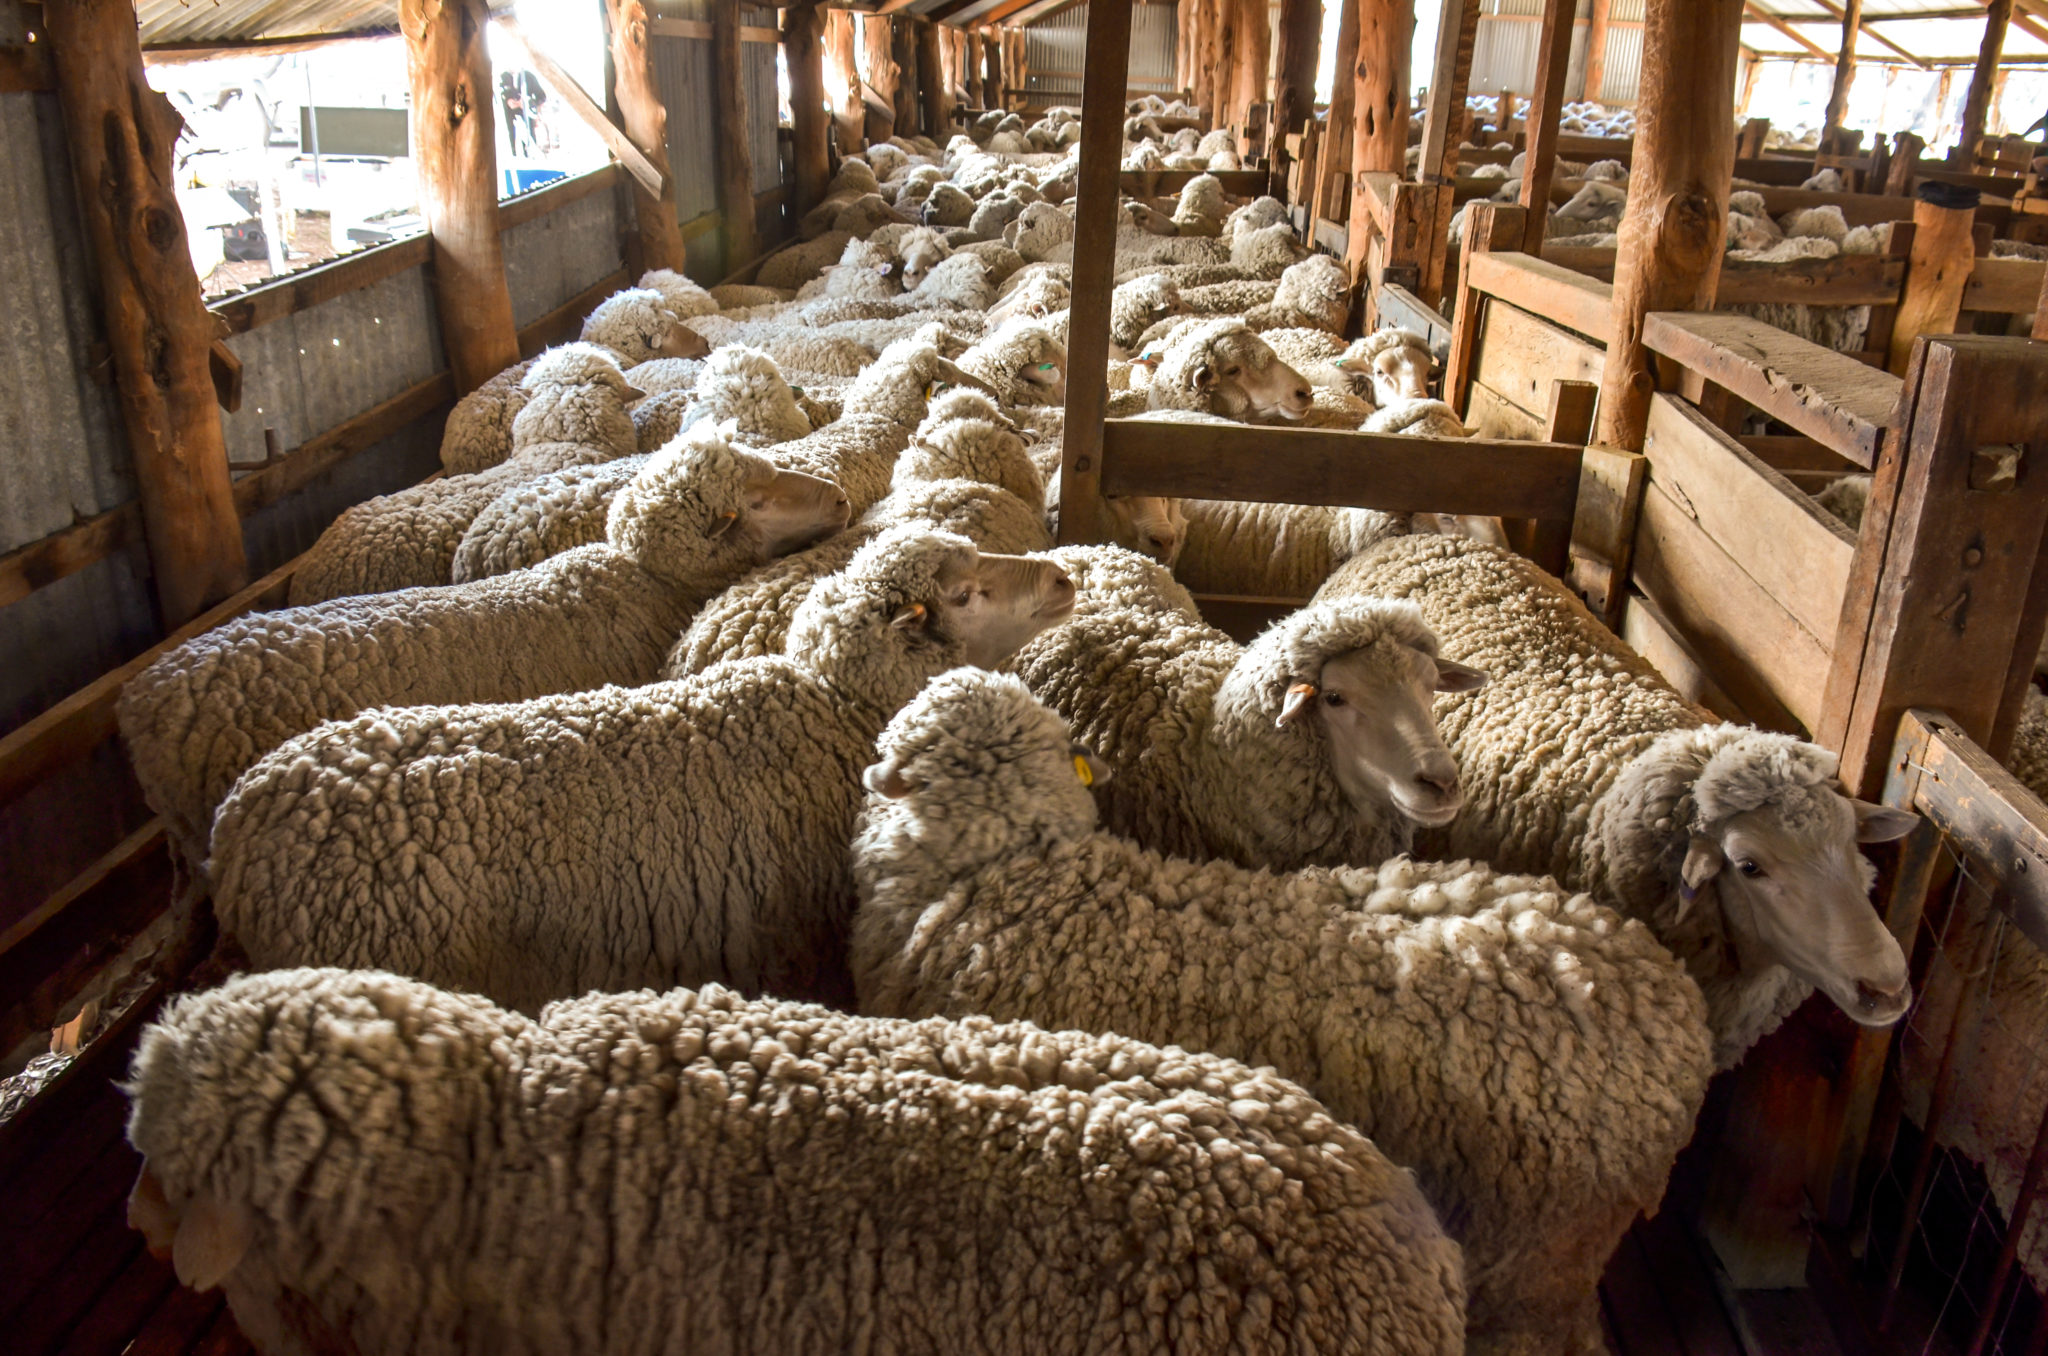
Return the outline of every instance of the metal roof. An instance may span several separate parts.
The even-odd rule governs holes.
[[[136,0],[143,47],[154,49],[215,45],[243,45],[350,36],[399,30],[399,7],[395,0]]]

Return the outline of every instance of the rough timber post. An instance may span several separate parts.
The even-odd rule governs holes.
[[[711,62],[714,87],[714,110],[721,134],[718,138],[718,198],[726,248],[723,269],[728,275],[751,261],[758,251],[747,93],[743,75],[740,0],[714,0]]]
[[[837,134],[840,155],[852,154],[865,148],[865,106],[863,85],[859,75],[856,54],[858,36],[855,17],[851,12],[835,8],[826,11],[825,45],[827,60],[827,90],[832,100],[832,121]]]
[[[1596,442],[1632,451],[1642,450],[1654,381],[1642,339],[1644,317],[1653,310],[1709,309],[1717,286],[1733,167],[1733,96],[1742,11],[1742,0],[1647,0],[1637,132],[1627,210],[1621,224],[1612,307],[1612,333],[1602,373]]]
[[[1248,125],[1252,108],[1264,102],[1267,96],[1268,73],[1272,52],[1272,38],[1266,0],[1238,0],[1234,17],[1237,34],[1233,88],[1231,126],[1241,133]]]
[[[1950,154],[1950,164],[1967,170],[1974,164],[1978,143],[1984,136],[2004,39],[2013,8],[2013,0],[1990,0],[1986,13],[1986,24],[1977,61],[1969,84],[1958,142]]]
[[[660,98],[652,67],[648,15],[642,0],[606,0],[613,74],[613,93],[619,124],[629,140],[663,176],[663,193],[657,198],[636,177],[632,181],[641,267],[682,270],[685,263],[685,246],[677,216],[676,193],[667,152],[667,111]]]
[[[1315,215],[1335,221],[1344,220],[1350,196],[1349,174],[1354,144],[1354,113],[1357,84],[1353,76],[1357,62],[1359,18],[1359,4],[1354,0],[1336,0],[1341,6],[1334,69],[1332,94],[1317,173],[1319,183],[1312,210]]]
[[[858,20],[866,56],[866,89],[891,113],[891,133],[908,134],[910,127],[900,119],[899,88],[905,75],[897,61],[894,39],[895,21],[889,17],[863,13]]]
[[[943,146],[949,138],[950,105],[951,101],[944,70],[939,25],[927,20],[921,20],[916,23],[917,65],[925,135]]]
[[[1886,368],[1901,377],[1907,373],[1915,338],[1920,335],[1953,333],[1960,317],[1965,288],[1975,265],[1974,221],[1977,191],[1930,180],[1919,186],[1913,206],[1913,232],[1907,266],[1888,346]]]
[[[916,134],[919,126],[919,86],[920,76],[917,39],[910,20],[906,16],[892,15],[886,21],[889,26],[891,54],[899,73],[895,89],[895,134],[907,138]]]
[[[997,29],[986,38],[984,48],[986,67],[984,80],[985,98],[988,108],[1007,108],[1005,77],[1004,44],[1002,30]]]
[[[1521,248],[1523,252],[1539,256],[1547,220],[1564,92],[1575,21],[1576,0],[1545,0],[1534,88],[1530,97],[1524,175],[1519,201],[1526,211]]]
[[[168,632],[246,583],[246,563],[209,359],[215,330],[193,268],[174,188],[173,150],[182,122],[168,100],[146,82],[133,7],[125,0],[58,0],[46,7],[45,18],[82,215],[92,244],[124,426],[131,451],[161,619]]]
[[[1084,82],[1069,334],[1069,371],[1060,475],[1061,543],[1108,541],[1110,533],[1107,509],[1099,490],[1107,384],[1110,296],[1114,282],[1114,252],[1120,197],[1119,179],[1131,19],[1131,0],[1092,0],[1088,10],[1085,49],[1089,55]]]
[[[984,74],[984,57],[982,36],[978,30],[969,30],[964,37],[963,75],[970,106],[979,109],[986,109],[986,82]]]
[[[1380,171],[1400,175],[1404,172],[1408,122],[1409,55],[1413,9],[1397,0],[1349,0],[1358,6],[1358,43],[1354,67],[1353,136],[1351,160],[1352,194],[1346,261],[1354,286],[1362,281],[1373,231],[1364,174]]]
[[[1467,123],[1465,102],[1475,45],[1480,8],[1480,0],[1443,0],[1434,66],[1429,84],[1427,108],[1415,180],[1425,183],[1449,183],[1454,174],[1461,131]]]
[[[830,172],[823,53],[825,14],[814,0],[804,0],[784,11],[783,52],[789,81],[792,129],[794,216],[800,216],[823,198]]]
[[[1318,60],[1322,11],[1318,0],[1282,0],[1275,68],[1273,134],[1268,143],[1285,149],[1285,137],[1300,130],[1314,114],[1316,69]]]
[[[1610,25],[1611,0],[1592,0],[1584,72],[1584,85],[1582,99],[1600,103],[1604,79],[1605,57]]]
[[[1822,153],[1833,150],[1835,136],[1844,121],[1846,104],[1854,74],[1855,57],[1863,0],[1845,0],[1842,18],[1842,37],[1824,120],[1824,127],[1819,145]]]

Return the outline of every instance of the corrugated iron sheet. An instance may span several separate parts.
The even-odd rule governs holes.
[[[1589,92],[1589,96],[1609,105],[1632,105],[1638,100],[1643,48],[1642,28],[1638,27],[1616,27],[1609,28],[1604,59],[1602,88],[1596,95]]]
[[[379,30],[397,32],[399,27],[398,5],[391,0],[136,0],[143,46],[352,33]]]
[[[1506,88],[1526,96],[1533,87],[1541,37],[1541,23],[1523,20],[1481,17],[1476,32],[1469,88],[1471,94],[1496,94]]]
[[[1049,95],[1080,96],[1085,59],[1085,37],[1088,7],[1083,3],[1026,28],[1028,70],[1027,89]],[[1173,89],[1177,37],[1176,10],[1171,4],[1141,4],[1133,6],[1128,85],[1133,89],[1166,92]]]
[[[616,194],[607,191],[588,194],[564,208],[521,224],[505,234],[503,241],[507,277],[517,326],[528,325],[622,266]]]

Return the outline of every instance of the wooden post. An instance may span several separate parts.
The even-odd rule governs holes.
[[[919,102],[920,74],[917,41],[908,18],[891,15],[886,21],[889,27],[890,49],[899,76],[894,88],[895,134],[906,139],[917,133],[920,123]]]
[[[1953,333],[1960,314],[1963,293],[1975,264],[1974,222],[1976,191],[1930,182],[1922,186],[1921,194],[1970,205],[1950,206],[1921,198],[1914,201],[1912,246],[1887,351],[1887,370],[1905,376],[1916,336]]]
[[[1431,79],[1416,180],[1427,183],[1448,183],[1455,173],[1460,129],[1464,124],[1465,101],[1473,55],[1480,8],[1479,0],[1443,0],[1434,66]]]
[[[652,65],[648,15],[642,0],[605,0],[612,62],[613,98],[623,132],[663,179],[662,193],[654,195],[635,177],[633,185],[641,269],[683,269],[687,257],[677,213],[676,191],[667,151],[667,110],[661,100]]]
[[[826,75],[827,92],[832,101],[832,117],[841,156],[855,153],[865,148],[865,101],[856,56],[857,33],[855,16],[849,11],[834,8],[826,11],[825,45],[827,58]]]
[[[1298,132],[1314,117],[1315,79],[1320,51],[1322,8],[1318,0],[1282,0],[1275,67],[1274,108],[1275,143],[1284,149],[1286,136]]]
[[[970,106],[979,109],[986,109],[986,82],[984,74],[983,40],[979,31],[970,30],[964,36],[964,69],[966,89]]]
[[[822,200],[830,174],[823,50],[825,15],[815,0],[801,0],[784,11],[783,53],[789,81],[792,124],[793,183],[794,215],[800,215]]]
[[[1335,0],[1341,7],[1334,66],[1333,89],[1317,173],[1319,186],[1314,201],[1313,215],[1341,222],[1345,217],[1350,195],[1349,173],[1354,145],[1354,114],[1357,82],[1354,76],[1358,53],[1360,0]]]
[[[1463,415],[1470,412],[1469,393],[1474,374],[1486,302],[1481,294],[1466,284],[1473,274],[1470,265],[1473,254],[1517,248],[1524,234],[1523,215],[1526,209],[1482,200],[1469,205],[1461,242],[1460,293],[1455,310],[1452,341],[1441,385],[1443,400]]]
[[[1272,35],[1269,22],[1267,0],[1238,0],[1233,18],[1236,30],[1233,111],[1230,125],[1242,131],[1248,122],[1253,108],[1267,100],[1268,75],[1272,53]]]
[[[151,89],[145,77],[133,7],[125,0],[61,0],[44,10],[57,87],[86,231],[92,246],[122,419],[130,448],[162,625],[171,631],[247,582],[246,562],[209,358],[216,327],[203,302],[174,188],[173,148],[183,124],[167,98]]]
[[[1174,84],[1177,89],[1189,89],[1192,84],[1190,73],[1193,40],[1192,27],[1197,7],[1195,0],[1176,0],[1176,36]]]
[[[1530,99],[1524,174],[1519,199],[1526,212],[1521,250],[1539,257],[1548,215],[1550,186],[1554,170],[1559,125],[1576,14],[1576,0],[1545,0],[1538,54],[1535,86]]]
[[[1855,71],[1854,64],[1863,0],[1846,0],[1842,23],[1843,32],[1832,85],[1826,110],[1820,148],[1824,152],[1831,150],[1836,133],[1842,126],[1851,84]]]
[[[1604,80],[1604,62],[1610,22],[1611,0],[1592,0],[1582,99],[1600,103]]]
[[[1108,541],[1111,527],[1099,487],[1103,424],[1107,402],[1107,361],[1115,247],[1120,198],[1119,178],[1131,21],[1131,0],[1091,0],[1087,14],[1086,51],[1069,333],[1069,358],[1060,487],[1060,541],[1064,543]]]
[[[917,67],[925,135],[943,146],[950,137],[950,95],[944,73],[939,26],[928,20],[916,20]]]
[[[866,88],[893,110],[901,106],[897,96],[903,73],[895,58],[894,21],[891,17],[863,14],[858,17],[866,59]],[[893,130],[907,133],[908,127],[899,120]]]
[[[718,129],[718,198],[725,239],[724,273],[731,274],[753,259],[757,251],[757,232],[754,199],[748,98],[742,70],[741,17],[740,0],[714,0],[711,61],[714,87],[714,115]]]
[[[413,149],[423,212],[434,240],[433,277],[442,337],[458,394],[468,392],[520,359],[496,216],[498,195],[493,114],[496,88],[485,43],[488,8],[481,0],[404,0],[400,16],[407,40],[412,104]]]
[[[1346,259],[1354,286],[1362,279],[1373,233],[1364,174],[1378,172],[1404,174],[1408,119],[1408,67],[1413,9],[1397,0],[1352,0],[1359,8],[1359,34],[1355,67],[1354,132],[1351,162],[1352,202]]]
[[[1002,30],[998,29],[991,39],[985,43],[985,58],[987,66],[984,82],[988,106],[996,108],[1007,108],[1005,80],[1004,44]]]
[[[1733,98],[1742,9],[1741,0],[1647,0],[1637,130],[1627,211],[1620,226],[1610,341],[1603,367],[1596,442],[1632,451],[1642,449],[1654,383],[1642,337],[1644,317],[1653,310],[1711,309],[1721,260],[1733,166]]]
[[[1882,192],[1890,196],[1904,196],[1913,192],[1920,158],[1926,142],[1913,132],[1901,132],[1894,136],[1890,161]]]
[[[1986,24],[1967,94],[1959,140],[1949,157],[1951,165],[1966,169],[1973,167],[1978,144],[1984,135],[2006,30],[2011,17],[2014,0],[1989,0],[1986,12]]]
[[[2031,327],[2031,337],[2037,340],[2048,340],[2048,270],[2044,270],[2042,287],[2037,297],[2037,305]]]

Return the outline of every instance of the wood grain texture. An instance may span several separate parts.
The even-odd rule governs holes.
[[[727,132],[717,138],[717,197],[723,222],[725,250],[722,273],[731,275],[759,254],[753,187],[754,171],[749,137],[743,132],[751,123],[740,45],[740,0],[713,0],[711,65],[713,81],[713,114],[717,126]]]
[[[1460,285],[1488,294],[1572,330],[1604,346],[1609,342],[1613,317],[1612,285],[1520,252],[1495,250],[1473,257],[1461,268]]]
[[[1313,121],[1315,110],[1315,80],[1320,50],[1322,7],[1318,0],[1281,0],[1277,45],[1274,58],[1274,126],[1279,136],[1295,133]]]
[[[1481,9],[1480,0],[1442,0],[1432,74],[1427,83],[1428,95],[1416,174],[1422,182],[1445,183],[1454,175],[1458,149],[1467,120],[1466,98]]]
[[[653,69],[648,14],[643,0],[605,0],[612,64],[612,95],[618,109],[623,133],[660,176],[660,191],[656,193],[636,177],[633,192],[642,266],[682,271],[686,262],[686,250],[679,226],[675,181],[668,156],[667,111],[660,97]]]
[[[1408,122],[1409,64],[1413,16],[1412,6],[1395,0],[1352,0],[1358,7],[1358,39],[1353,68],[1354,89],[1353,102],[1354,134],[1350,169],[1353,174],[1368,171],[1404,172]]]
[[[863,86],[859,72],[856,50],[860,42],[856,17],[845,9],[833,8],[826,10],[825,44],[828,76],[827,88],[833,99],[831,116],[840,155],[853,154],[865,148],[865,108]]]
[[[1557,150],[1559,127],[1575,25],[1577,0],[1544,0],[1536,68],[1536,83],[1529,102],[1527,152],[1522,186],[1518,199],[1527,212],[1521,248],[1524,253],[1540,254]],[[1512,104],[1504,99],[1503,118]]]
[[[782,49],[790,90],[794,182],[793,213],[800,216],[822,200],[830,174],[824,52],[825,11],[813,0],[806,0],[785,10]]]
[[[1967,286],[1975,268],[1977,250],[1974,237],[1975,209],[1946,208],[1917,199],[1913,205],[1914,230],[1905,278],[1887,349],[1886,369],[1903,377],[1910,361],[1914,339],[1921,335],[1955,332]]]

